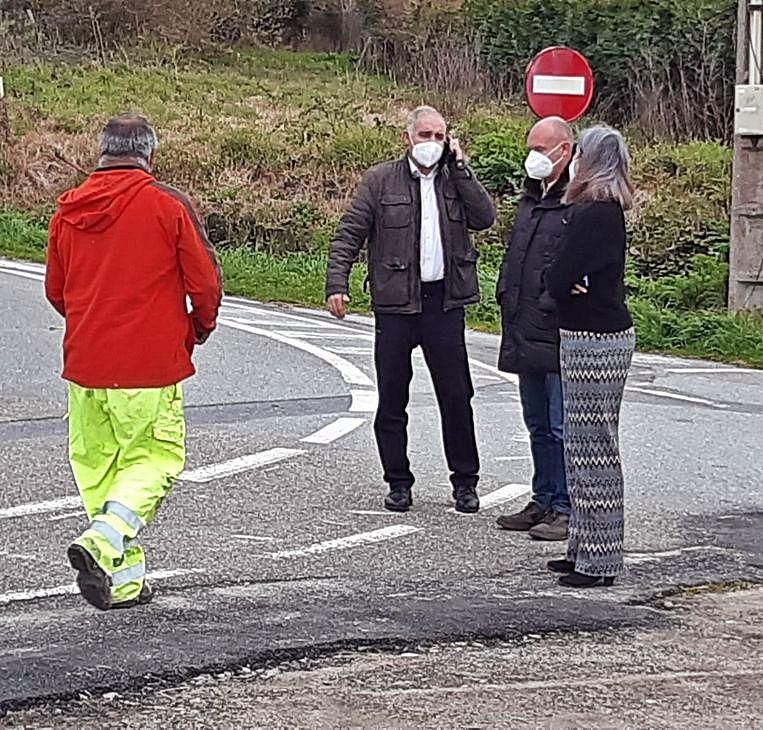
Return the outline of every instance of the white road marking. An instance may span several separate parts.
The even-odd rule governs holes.
[[[375,412],[378,406],[378,392],[375,390],[370,391],[353,389],[351,392],[352,401],[350,407],[350,412],[371,413]]]
[[[0,508],[0,519],[4,519],[13,518],[71,509],[81,507],[81,500],[79,496],[74,496],[33,503],[26,503],[12,507]]]
[[[625,562],[631,564],[640,564],[653,562],[657,562],[664,558],[679,557],[684,553],[703,552],[729,552],[728,549],[713,545],[702,545],[698,546],[691,546],[679,548],[672,550],[644,553],[640,553],[630,552],[625,554]]]
[[[697,374],[738,373],[763,375],[763,370],[748,368],[722,367],[717,367],[697,368],[687,367],[685,368],[669,368],[665,370],[666,373],[681,374]]]
[[[56,515],[49,517],[49,521],[60,521],[68,519],[77,518],[88,515],[84,510],[79,510],[81,511],[72,512],[60,515]]]
[[[258,536],[241,534],[235,534],[230,537],[236,539],[245,541],[266,542],[274,542],[278,541],[278,538],[262,536]]]
[[[44,275],[30,273],[22,271],[16,270],[0,269],[9,274],[22,278],[24,278],[42,282],[44,279]]]
[[[291,330],[280,327],[279,329],[275,330],[275,334],[300,339],[333,340],[339,340],[356,339],[369,341],[373,340],[373,335],[354,331],[336,331],[332,330],[322,331]]]
[[[423,529],[406,525],[393,525],[372,531],[353,535],[313,544],[306,547],[292,549],[270,553],[270,557],[275,559],[282,558],[300,557],[319,554],[336,550],[349,549],[360,545],[376,543],[409,535],[419,532]]]
[[[336,354],[355,355],[369,355],[373,354],[373,347],[328,347],[324,348]]]
[[[480,495],[480,510],[488,509],[515,499],[531,492],[531,486],[523,484],[508,484],[484,495]],[[451,508],[449,512],[456,512],[455,508]]]
[[[496,457],[494,461],[522,461],[531,459],[531,455],[526,455],[524,456],[508,456]]]
[[[244,471],[277,463],[293,456],[304,454],[304,450],[281,448],[272,449],[223,462],[185,471],[180,474],[179,480],[197,483],[204,483]],[[26,503],[10,507],[0,508],[0,519],[8,519],[76,509],[81,509],[82,504],[79,496],[73,496],[32,503]],[[85,512],[77,512],[49,518],[51,520],[61,520],[85,514]]]
[[[488,371],[499,378],[513,384],[518,384],[518,377],[516,374],[504,372],[493,366],[475,359],[469,358],[469,365]]]
[[[45,268],[43,264],[26,263],[4,260],[0,261],[0,269],[23,271],[32,273],[43,274],[45,273]]]
[[[256,468],[269,465],[305,453],[303,450],[284,448],[274,448],[268,450],[229,460],[224,462],[201,467],[193,470],[183,472],[180,476],[179,480],[199,483],[204,483]]]
[[[15,602],[68,595],[75,595],[80,593],[75,583],[51,588],[36,589],[17,591],[0,594],[0,605],[6,605]],[[204,572],[198,569],[178,569],[176,570],[161,570],[146,574],[147,578],[152,581]]]
[[[350,433],[359,427],[365,422],[365,418],[347,418],[343,417],[338,419],[312,434],[311,434],[299,440],[306,443],[323,444],[329,444]]]
[[[354,385],[359,385],[374,388],[374,383],[363,371],[342,357],[310,343],[290,337],[285,336],[259,328],[241,324],[223,317],[218,320],[220,324],[251,333],[257,335],[264,336],[309,353],[326,362],[338,370],[345,382]]]
[[[350,514],[363,515],[386,516],[394,516],[394,513],[387,511],[363,510],[349,510]]]
[[[631,386],[627,386],[626,390],[632,392],[636,392],[666,398],[683,402],[687,402],[714,407],[720,409],[725,409],[729,407],[725,404],[701,398],[688,396],[655,389]]]
[[[0,556],[6,557],[11,559],[30,560],[35,560],[36,556],[28,554],[16,553],[4,551],[0,551]]]

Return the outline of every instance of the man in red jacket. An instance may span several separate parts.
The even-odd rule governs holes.
[[[145,580],[145,555],[137,540],[138,534],[153,518],[185,464],[185,425],[181,381],[195,373],[191,358],[194,345],[203,343],[214,329],[222,294],[221,274],[217,259],[195,207],[184,194],[157,181],[150,172],[158,142],[154,131],[146,118],[128,113],[110,120],[102,133],[99,166],[81,186],[62,195],[50,226],[45,287],[48,300],[65,319],[63,378],[69,382],[69,453],[71,465],[91,525],[69,548],[67,553],[83,598],[101,610],[150,602],[153,593]]]

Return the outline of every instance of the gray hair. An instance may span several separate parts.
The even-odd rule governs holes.
[[[597,125],[586,130],[581,134],[576,155],[576,175],[566,192],[566,201],[570,203],[614,200],[620,203],[625,211],[633,206],[633,186],[630,179],[630,168],[631,160],[627,145],[621,133],[614,129],[605,125]]]
[[[406,124],[406,129],[409,135],[413,136],[420,119],[425,116],[435,116],[443,118],[441,113],[436,108],[429,106],[423,105],[414,109],[408,116]]]
[[[100,152],[102,158],[130,158],[140,160],[147,166],[153,154],[158,147],[158,139],[155,131],[146,117],[138,114],[130,113],[114,117],[106,124],[100,139]]]

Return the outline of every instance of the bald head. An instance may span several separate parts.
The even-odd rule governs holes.
[[[563,118],[556,116],[551,116],[543,119],[535,124],[528,135],[527,144],[528,149],[537,151],[549,157],[555,164],[552,174],[546,180],[547,185],[556,182],[567,167],[572,157],[574,141],[574,133],[570,125]]]

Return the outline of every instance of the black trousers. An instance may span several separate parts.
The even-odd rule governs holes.
[[[465,340],[464,309],[460,308],[443,312],[444,289],[442,282],[422,283],[422,312],[418,314],[376,314],[375,356],[379,401],[374,428],[385,480],[392,487],[410,487],[414,482],[407,453],[407,435],[409,388],[413,374],[411,357],[413,349],[420,345],[432,379],[440,413],[445,452],[453,486],[475,486],[478,480],[479,462],[471,403],[474,392],[469,369]]]

